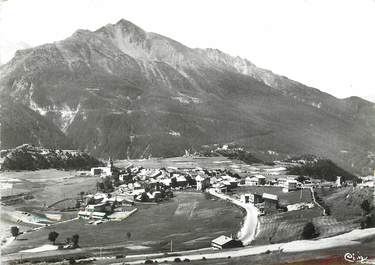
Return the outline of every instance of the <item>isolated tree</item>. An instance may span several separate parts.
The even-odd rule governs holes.
[[[305,239],[311,239],[316,237],[317,235],[317,234],[314,224],[312,222],[308,222],[304,227],[302,233],[302,238]]]
[[[171,179],[171,187],[177,187],[178,186],[177,181],[178,180],[174,177],[172,178]]]
[[[83,201],[83,197],[85,193],[84,191],[81,191],[80,194],[81,201]]]
[[[241,179],[241,178],[238,173],[234,173],[236,174],[233,174],[233,177],[237,179]]]
[[[65,241],[66,245],[71,246],[72,244],[72,238],[71,237],[67,237]]]
[[[19,228],[16,226],[12,226],[10,230],[11,230],[11,233],[13,237],[17,238],[17,237],[19,234]]]
[[[113,187],[111,179],[108,177],[106,177],[103,182],[104,187],[104,191],[107,192],[109,192],[113,190]]]
[[[79,237],[79,235],[78,234],[74,234],[72,237],[72,239],[73,247],[76,248],[78,247]]]
[[[113,180],[115,181],[113,183],[115,187],[116,187],[120,186],[120,182],[118,178]]]
[[[369,214],[371,210],[371,206],[368,200],[367,199],[365,200],[361,203],[361,207],[364,213],[364,215],[365,215]]]
[[[149,200],[149,198],[146,192],[143,192],[141,195],[141,199],[140,197],[141,202],[148,202]]]
[[[118,172],[114,172],[112,176],[113,180],[113,183],[115,187],[118,187],[120,185],[119,174]]]
[[[130,232],[126,232],[128,233],[126,234],[128,239],[132,238],[131,237],[131,233]]]
[[[99,182],[99,180],[96,184],[97,191],[104,191],[105,187],[103,183],[104,182]]]
[[[95,199],[92,197],[88,197],[86,200],[86,205],[95,204]]]
[[[303,176],[298,176],[296,179],[297,181],[302,183],[307,179]]]
[[[54,245],[57,238],[59,235],[60,234],[55,231],[53,231],[49,233],[48,238],[49,241],[53,242]]]

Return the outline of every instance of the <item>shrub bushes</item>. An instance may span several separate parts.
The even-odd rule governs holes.
[[[304,227],[302,233],[302,238],[305,239],[312,239],[318,236],[318,234],[313,223],[312,222],[308,222]]]

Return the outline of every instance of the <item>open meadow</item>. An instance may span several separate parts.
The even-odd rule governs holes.
[[[59,201],[70,198],[78,198],[81,191],[88,192],[95,191],[97,178],[80,176],[77,171],[66,171],[51,169],[46,170],[28,171],[6,171],[0,173],[0,184],[9,187],[1,190],[2,201],[1,210],[1,224],[0,228],[1,234],[1,240],[10,235],[10,227],[15,225],[19,226],[21,232],[38,226],[28,223],[21,223],[17,222],[20,213],[24,211],[33,214],[36,218],[42,212],[48,210],[48,206]],[[62,214],[62,221],[76,216],[75,213],[66,212]]]
[[[360,216],[361,218],[362,212],[361,205],[364,200],[373,201],[374,192],[373,188],[347,187],[343,187],[338,189],[334,189],[326,188],[316,189],[317,194],[324,202],[328,207],[330,211],[331,215],[340,221],[349,220],[353,220],[358,222]]]
[[[8,247],[4,249],[2,253],[10,253],[43,245],[48,243],[48,233],[53,230],[57,231],[60,235],[57,242],[62,241],[67,237],[77,233],[80,235],[80,247],[97,247],[120,246],[125,247],[127,252],[160,252],[170,250],[170,243],[172,239],[174,250],[185,250],[209,247],[211,240],[223,234],[228,235],[238,233],[243,217],[242,211],[228,202],[214,199],[208,199],[203,193],[189,192],[178,192],[171,201],[158,204],[137,204],[138,211],[124,221],[116,222],[108,222],[98,225],[89,225],[86,220],[77,220],[48,227],[25,235]]]
[[[282,172],[285,168],[278,166],[272,166],[261,164],[254,164],[250,165],[243,162],[239,160],[231,159],[221,156],[217,156],[213,157],[184,157],[162,158],[139,159],[131,160],[119,160],[114,162],[115,166],[121,167],[125,167],[131,165],[137,166],[141,166],[147,168],[166,168],[170,167],[185,168],[194,168],[198,167],[210,170],[211,169],[226,169],[230,170],[234,172],[242,172],[255,173],[253,174],[264,172],[270,173],[271,172],[275,173]]]
[[[17,202],[17,207],[23,206],[26,207],[45,207],[65,198],[77,198],[80,191],[89,192],[95,191],[97,178],[93,177],[80,176],[78,171],[66,171],[51,169],[46,170],[29,171],[9,172],[4,172],[0,173],[0,179],[1,183],[13,183],[13,188],[2,191],[2,196],[8,195],[15,196],[20,193],[27,193],[31,194],[33,198],[29,200],[25,200],[22,202]]]

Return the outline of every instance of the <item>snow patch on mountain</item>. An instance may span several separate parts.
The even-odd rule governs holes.
[[[312,102],[311,105],[316,108],[320,109],[322,104],[321,102],[318,103]]]
[[[179,96],[172,97],[172,99],[177,100],[181,103],[184,104],[192,104],[190,103],[198,104],[203,102],[198,98],[197,98],[180,93],[179,92]]]
[[[67,132],[66,131],[70,125],[74,120],[76,116],[80,109],[80,105],[79,103],[76,109],[74,109],[70,108],[66,103],[59,111],[61,115],[61,120],[62,122],[61,129],[63,132]]]
[[[181,136],[181,133],[180,132],[176,132],[176,131],[171,130],[167,133],[170,135],[177,137]]]
[[[45,109],[38,106],[36,102],[30,98],[30,100],[29,105],[31,109],[43,116],[44,116],[47,114],[48,110]]]

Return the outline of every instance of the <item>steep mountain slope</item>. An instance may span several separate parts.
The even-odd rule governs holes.
[[[65,135],[60,130],[57,126],[43,116],[20,103],[11,102],[13,101],[8,98],[0,97],[0,117],[1,125],[0,123],[1,149],[5,149],[20,145],[24,143],[28,143],[48,147],[71,148],[73,145],[71,140]]]
[[[311,153],[327,157],[350,170],[369,170],[374,162],[372,156],[375,151],[374,104],[368,102],[366,110],[358,108],[358,104],[340,99],[257,67],[245,59],[233,57],[214,49],[192,49],[166,37],[148,32],[125,20],[121,20],[115,25],[110,24],[95,31],[79,30],[65,40],[17,52],[14,58],[7,64],[0,67],[0,96],[7,96],[25,105],[56,125],[66,135],[75,141],[79,147],[99,156],[111,155],[117,158],[178,155],[188,148],[198,148],[203,144],[237,142],[252,150],[272,150],[285,155]]]

